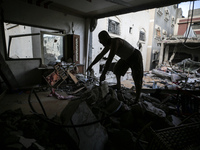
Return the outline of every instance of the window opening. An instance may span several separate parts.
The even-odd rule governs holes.
[[[200,29],[200,22],[195,22],[193,23],[192,24],[192,29]]]
[[[108,21],[108,32],[115,34],[120,35],[120,23],[110,19]]]
[[[161,37],[161,31],[159,27],[156,29],[156,37],[159,38]]]
[[[40,58],[44,55],[42,55],[41,44],[41,31],[48,31],[50,35],[50,33],[61,33],[61,31],[35,27],[31,26],[22,25],[20,24],[16,24],[4,22],[4,27],[6,43],[6,58],[9,59],[29,59]]]
[[[139,38],[140,41],[145,41],[145,32],[144,31],[140,31]]]
[[[60,34],[45,32],[41,32],[41,37],[42,41],[41,42],[42,56],[42,60],[43,64],[48,65],[46,66],[51,66],[55,65],[56,62],[61,62],[62,58],[63,58],[64,44],[64,34]]]

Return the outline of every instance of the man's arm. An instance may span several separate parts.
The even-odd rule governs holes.
[[[105,79],[105,75],[107,72],[110,66],[110,64],[111,64],[114,57],[118,48],[119,48],[119,44],[121,44],[118,42],[121,42],[117,40],[113,40],[111,46],[110,52],[108,58],[108,60],[107,60],[103,71],[101,76],[100,81],[106,80]]]
[[[87,71],[91,70],[93,65],[94,65],[107,53],[109,49],[109,47],[105,47],[100,54],[98,54],[94,60],[90,65],[87,70]]]

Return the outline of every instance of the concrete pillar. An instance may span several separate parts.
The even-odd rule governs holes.
[[[161,46],[159,57],[159,61],[158,66],[160,66],[162,64],[163,60],[164,47],[164,43],[162,41]]]
[[[169,45],[166,45],[165,49],[164,58],[164,62],[165,64],[168,63],[169,51]]]

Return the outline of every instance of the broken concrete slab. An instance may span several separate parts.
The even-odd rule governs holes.
[[[104,150],[104,146],[107,141],[108,136],[106,131],[104,127],[99,123],[95,123],[88,126],[76,128],[77,132],[79,136],[80,141],[79,146],[80,150],[100,150]],[[96,118],[88,106],[86,102],[82,102],[79,106],[76,111],[73,115],[72,117],[72,121],[74,125],[80,124],[84,124],[96,121],[98,120]]]

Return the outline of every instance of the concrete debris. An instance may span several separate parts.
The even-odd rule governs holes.
[[[31,139],[25,138],[22,136],[20,136],[20,140],[19,141],[24,147],[28,149],[30,147],[32,147],[30,146],[34,144],[39,147],[38,148],[38,149],[43,150],[44,150],[44,148],[38,144],[37,144],[35,139]]]
[[[55,125],[49,123],[43,119],[39,119],[37,116],[33,115],[24,115],[20,109],[16,109],[18,110],[12,111],[10,110],[5,112],[0,115],[0,127],[1,125],[0,132],[1,136],[0,137],[0,145],[1,149],[14,149],[18,150],[27,149],[41,150],[46,149],[62,149],[77,150],[79,149],[76,145],[74,141],[64,129],[59,126],[55,126]]]
[[[145,101],[144,100],[144,105],[146,105],[146,110],[151,112],[159,116],[160,117],[166,117],[166,113],[161,109],[157,108],[156,107],[152,105],[152,103]]]
[[[144,88],[161,89],[166,89],[175,90],[179,89],[194,90],[199,90],[200,88],[200,81],[199,77],[200,67],[200,63],[198,62],[193,61],[190,59],[186,59],[172,66],[163,66],[161,67],[145,73],[144,82]]]
[[[107,133],[104,127],[99,123],[97,123],[79,128],[76,128],[79,139],[78,145],[79,143],[79,148],[83,150],[87,149],[103,150],[108,137]],[[97,119],[89,108],[86,102],[82,102],[77,109],[73,115],[71,119],[72,124],[76,125],[77,124],[83,124],[90,123],[96,121],[97,121]],[[75,130],[73,129],[72,129],[71,130]],[[71,129],[67,129],[69,130]]]
[[[77,96],[71,95],[64,96],[57,93],[54,88],[51,88],[51,91],[49,95],[48,96],[48,97],[52,97],[53,96],[60,100],[72,100],[78,97],[75,97]],[[75,92],[76,92],[76,91],[75,90]]]
[[[16,145],[15,149],[25,148],[40,149],[46,149],[89,150],[125,150],[140,149],[147,150],[155,148],[155,141],[160,141],[159,144],[164,149],[170,148],[171,145],[166,145],[169,139],[176,138],[180,143],[186,147],[191,147],[191,145],[196,149],[200,149],[200,140],[190,140],[189,142],[180,139],[186,137],[190,137],[195,134],[195,139],[200,139],[200,116],[199,111],[200,97],[199,86],[200,82],[198,78],[198,64],[191,62],[196,66],[189,69],[184,65],[177,64],[173,66],[164,66],[144,73],[144,78],[143,87],[139,103],[134,102],[136,95],[134,89],[134,84],[132,88],[123,87],[119,90],[115,89],[113,85],[108,82],[104,82],[100,85],[95,77],[78,74],[74,73],[72,78],[58,86],[60,87],[56,89],[51,94],[55,96],[59,99],[64,99],[61,95],[57,95],[55,91],[60,90],[71,95],[65,99],[71,100],[65,108],[60,115],[50,119],[46,116],[36,112],[32,115],[25,115],[19,110],[6,112],[0,115],[0,134],[1,146],[4,150],[10,146]],[[195,123],[195,129],[188,130],[188,133],[182,134],[175,133],[176,129],[187,126],[187,128],[193,127]],[[158,132],[166,131],[171,131],[164,140],[158,136]],[[186,64],[191,61],[188,60],[183,63]],[[72,99],[73,96],[77,98]]]

